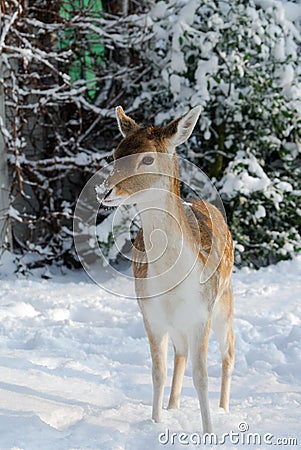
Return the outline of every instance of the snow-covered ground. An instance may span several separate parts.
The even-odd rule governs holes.
[[[134,300],[114,296],[96,285],[82,272],[68,272],[65,276],[56,274],[52,279],[42,279],[35,275],[26,278],[9,274],[4,257],[0,265],[0,449],[64,449],[135,450],[198,447],[190,442],[197,442],[197,433],[202,432],[197,398],[191,381],[191,367],[189,363],[184,381],[181,409],[177,411],[164,410],[162,424],[155,424],[150,420],[152,391],[150,354],[140,314]],[[210,402],[215,433],[220,436],[224,433],[241,430],[238,445],[229,441],[214,448],[271,448],[278,438],[288,437],[295,438],[301,443],[301,300],[301,257],[254,272],[249,270],[239,271],[234,274],[235,299],[236,363],[234,372],[230,414],[219,411],[218,404],[221,367],[217,343],[212,335],[209,349]],[[249,433],[259,433],[262,440],[267,433],[273,435],[260,445],[243,445],[243,437]],[[172,355],[170,350],[168,362],[168,381],[165,393],[165,405],[171,381]],[[119,290],[123,278],[107,281],[107,287]],[[285,448],[298,448],[292,443]],[[166,435],[169,428],[169,443]],[[129,286],[122,286],[125,292]]]

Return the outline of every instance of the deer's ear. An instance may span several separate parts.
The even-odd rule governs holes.
[[[119,105],[116,109],[116,116],[119,129],[122,135],[125,137],[136,129],[140,128],[140,127],[135,121],[125,114],[124,109],[120,106]]]
[[[202,108],[201,106],[197,106],[184,115],[177,119],[173,121],[161,129],[162,136],[168,141],[170,150],[173,151],[175,147],[185,142],[190,136],[195,126],[200,114]]]

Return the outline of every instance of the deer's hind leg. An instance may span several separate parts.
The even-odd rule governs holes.
[[[171,392],[168,405],[168,409],[178,409],[180,405],[180,396],[182,388],[184,374],[186,366],[188,349],[187,338],[180,336],[175,336],[171,335],[174,347],[174,367],[172,383]]]
[[[229,288],[223,295],[217,308],[213,316],[212,327],[215,335],[219,342],[222,361],[222,379],[221,384],[220,405],[227,413],[229,410],[230,390],[231,380],[234,364],[234,333],[232,324],[233,320],[233,293],[232,288]]]
[[[207,322],[193,329],[190,336],[189,347],[191,351],[192,373],[194,385],[198,395],[200,406],[204,433],[212,433],[212,427],[210,413],[208,393],[208,384],[207,361],[207,355],[210,327],[210,319]]]

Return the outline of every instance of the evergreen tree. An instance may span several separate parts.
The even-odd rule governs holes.
[[[232,2],[214,1],[180,1],[172,0],[168,2],[158,1],[151,12],[154,39],[147,55],[145,64],[152,68],[148,79],[141,82],[141,94],[136,96],[134,104],[141,111],[151,111],[159,123],[172,118],[166,115],[172,110],[174,117],[200,103],[204,108],[196,138],[183,150],[183,154],[207,172],[219,189],[226,206],[231,229],[236,243],[236,262],[259,267],[291,256],[300,249],[300,201],[301,97],[300,34],[297,27],[301,6],[291,4],[285,5],[277,1],[249,1],[236,0]],[[290,10],[295,6],[294,13]]]

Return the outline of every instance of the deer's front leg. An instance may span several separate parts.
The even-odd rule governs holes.
[[[152,419],[156,422],[161,422],[164,390],[167,374],[167,359],[168,337],[167,333],[158,335],[153,333],[149,330],[147,330],[150,344],[152,363],[153,396],[153,400]]]

